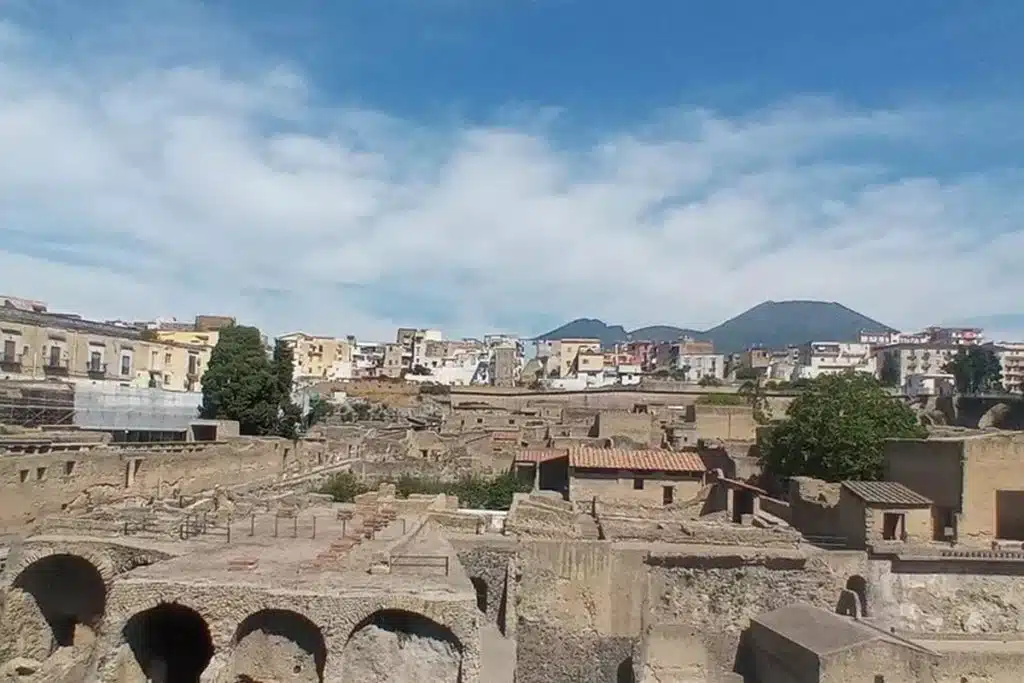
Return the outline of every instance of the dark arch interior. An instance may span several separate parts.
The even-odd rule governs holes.
[[[350,634],[349,638],[362,629],[372,625],[384,630],[400,634],[413,635],[445,642],[451,645],[461,654],[463,649],[461,642],[450,629],[421,614],[400,610],[389,610],[375,612],[357,624]]]
[[[161,603],[155,607],[135,615],[129,620],[124,629],[124,637],[147,678],[170,683],[198,683],[200,677],[213,655],[212,641],[206,621],[192,609],[176,603]]]
[[[853,591],[858,597],[860,604],[860,611],[862,616],[867,616],[867,583],[863,576],[857,575],[853,575],[848,580],[846,584],[846,589]]]
[[[257,632],[278,636],[290,640],[303,650],[313,656],[318,676],[322,679],[327,655],[327,647],[321,631],[317,625],[302,615],[288,610],[268,609],[252,614],[242,621],[236,632],[234,642],[238,643],[248,635]]]
[[[95,629],[102,619],[105,610],[106,586],[100,573],[94,565],[80,556],[67,554],[58,554],[48,556],[30,564],[15,579],[13,586],[31,595],[39,607],[51,630],[55,645],[60,647],[73,645],[75,625],[82,624]]]
[[[483,613],[487,613],[488,601],[488,584],[481,578],[472,576],[471,581],[476,592],[476,600],[478,609]]]
[[[616,671],[616,683],[635,683],[635,676],[633,666],[633,660],[631,656],[620,662]]]

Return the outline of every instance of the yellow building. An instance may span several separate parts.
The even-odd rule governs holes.
[[[601,355],[601,343],[599,339],[558,339],[559,349],[559,378],[571,377],[577,370],[577,358],[582,354],[588,357],[587,364],[596,364],[597,360],[591,356]]]
[[[209,344],[154,340],[144,338],[153,336],[133,327],[89,321],[73,316],[5,308],[0,309],[0,379],[60,379],[78,382],[115,382],[125,386],[162,388],[166,390],[200,392],[202,374],[205,370],[213,347]]]
[[[296,332],[279,337],[278,341],[284,342],[291,348],[293,355],[293,379],[298,382],[316,380],[332,380],[351,379],[353,375],[353,352],[354,340],[350,338],[342,339],[309,335],[301,332]]]

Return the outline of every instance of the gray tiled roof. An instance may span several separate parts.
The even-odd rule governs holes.
[[[887,481],[843,481],[842,485],[857,497],[870,504],[901,506],[927,506],[932,504],[931,500],[900,483]]]

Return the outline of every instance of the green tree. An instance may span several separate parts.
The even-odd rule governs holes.
[[[208,419],[223,419],[238,420],[242,435],[268,435],[276,432],[280,404],[277,379],[264,348],[258,328],[233,325],[222,329],[202,379],[203,400],[199,416]]]
[[[751,406],[754,419],[758,424],[766,424],[770,422],[772,413],[766,394],[766,387],[762,377],[758,376],[753,379],[748,379],[742,383],[737,392],[737,396],[741,398],[744,402]]]
[[[285,438],[294,439],[299,436],[299,428],[304,425],[304,418],[301,407],[293,402],[291,398],[293,386],[294,366],[294,354],[291,346],[281,340],[276,340],[271,365],[275,380],[275,388],[278,404],[276,434]]]
[[[792,402],[787,412],[787,419],[772,427],[762,443],[762,464],[766,470],[779,477],[811,476],[830,481],[879,479],[882,474],[882,454],[884,441],[889,438],[922,438],[927,434],[911,408],[901,401],[890,396],[875,379],[862,373],[850,373],[821,377],[809,382],[805,391]]]
[[[960,349],[956,356],[944,366],[943,370],[954,376],[957,390],[961,393],[979,393],[989,391],[997,391],[1002,389],[1002,373],[1001,364],[993,349],[987,347],[971,345]]]
[[[307,429],[312,426],[320,423],[335,412],[335,406],[319,396],[313,396],[310,400],[309,409],[303,421]]]

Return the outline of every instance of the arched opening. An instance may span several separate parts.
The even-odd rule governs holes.
[[[91,562],[77,555],[56,554],[47,556],[28,565],[16,578],[12,585],[13,590],[22,592],[9,595],[5,611],[8,620],[13,617],[17,623],[6,625],[18,629],[18,638],[37,659],[46,658],[56,647],[90,644],[105,611],[106,587],[100,572]],[[20,608],[16,606],[19,600],[24,601]],[[29,656],[29,651],[23,651],[23,656]]]
[[[321,683],[327,656],[327,648],[322,632],[318,626],[303,615],[287,610],[269,609],[254,613],[241,622],[235,634],[232,658],[232,671],[239,681],[270,680],[311,683]]]
[[[848,580],[845,587],[856,594],[859,602],[860,610],[860,614],[863,618],[868,616],[867,589],[867,583],[863,576],[857,575],[853,575]]]
[[[343,657],[343,682],[348,683],[385,683],[395,681],[430,681],[438,683],[462,683],[462,644],[451,630],[423,615],[401,610],[382,610],[372,614],[355,626],[346,644]]]
[[[618,665],[616,673],[616,683],[635,683],[635,676],[633,666],[633,658],[630,656],[625,659]]]
[[[484,579],[477,577],[472,577],[471,581],[476,593],[476,601],[478,609],[485,614],[487,613],[488,601],[488,585]]]
[[[200,676],[211,660],[214,650],[209,630],[205,620],[191,608],[175,603],[162,603],[152,608],[134,615],[124,627],[123,635],[143,673],[154,683],[199,683]]]

